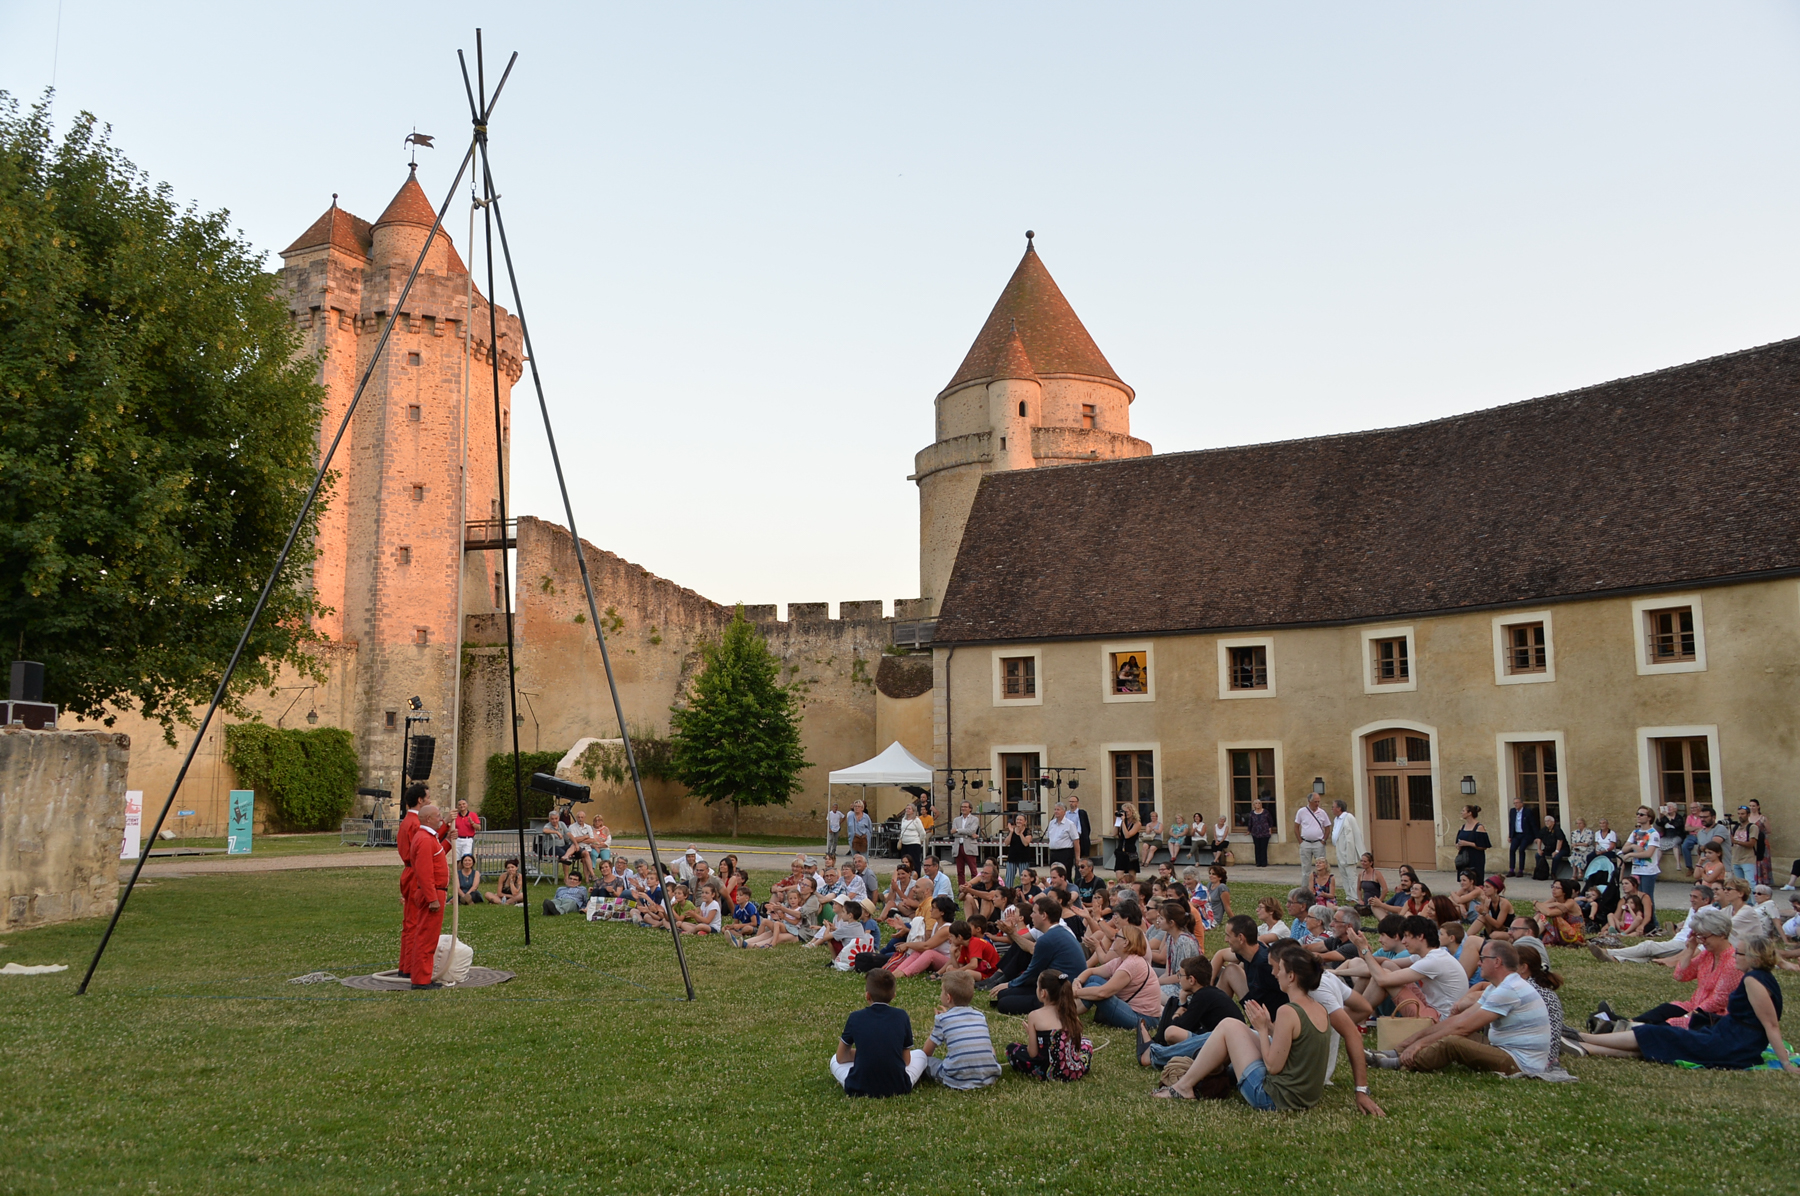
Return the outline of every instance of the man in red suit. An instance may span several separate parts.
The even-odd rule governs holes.
[[[403,814],[396,832],[396,847],[402,861],[401,888],[403,916],[401,947],[398,966],[398,975],[404,978],[410,977],[411,963],[408,944],[413,940],[414,911],[406,896],[408,882],[407,873],[411,863],[414,837],[420,825],[416,808],[427,798],[428,790],[424,784],[414,784],[408,786],[401,796]]]
[[[410,977],[414,991],[442,987],[432,980],[435,954],[442,926],[444,905],[450,878],[446,850],[441,838],[444,821],[438,807],[428,803],[418,809],[419,825],[413,832],[409,866],[404,873],[404,892],[413,921],[409,947],[403,943],[403,952],[410,966]]]

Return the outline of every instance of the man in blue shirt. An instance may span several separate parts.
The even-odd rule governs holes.
[[[1055,896],[1040,896],[1032,905],[1032,922],[1039,934],[1030,947],[1032,958],[1025,971],[997,994],[994,1004],[995,1011],[1002,1014],[1025,1014],[1040,1007],[1036,994],[1038,975],[1047,970],[1072,979],[1086,969],[1086,956],[1074,934],[1062,922],[1061,902]],[[1024,946],[1019,937],[1014,940]]]
[[[928,854],[923,861],[923,876],[933,887],[932,897],[948,897],[955,901],[954,887],[948,874],[943,872],[937,858]]]
[[[922,1051],[914,1050],[910,1021],[906,1012],[891,1005],[897,986],[893,975],[883,968],[868,973],[865,992],[866,1008],[853,1012],[847,1020],[829,1070],[848,1096],[885,1097],[909,1093],[926,1067],[927,1058]]]

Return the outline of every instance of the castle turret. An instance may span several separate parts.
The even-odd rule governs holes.
[[[349,670],[352,707],[344,723],[356,736],[365,779],[385,786],[398,781],[405,701],[416,694],[433,713],[433,732],[447,738],[455,732],[453,705],[458,627],[464,614],[492,612],[501,564],[496,527],[465,536],[465,525],[494,515],[509,448],[511,387],[521,375],[522,341],[518,320],[496,307],[497,338],[490,336],[488,300],[469,284],[468,272],[444,230],[438,233],[404,305],[399,295],[435,220],[434,208],[411,172],[374,225],[333,205],[281,255],[290,314],[308,335],[302,352],[321,351],[320,378],[326,392],[320,448],[335,434],[364,370],[370,382],[332,463],[337,476],[320,522],[312,581],[330,611],[317,628],[333,643],[333,667]],[[499,363],[499,425],[497,434],[492,360]],[[468,458],[466,494],[460,455],[466,437]],[[447,765],[432,777],[434,787],[449,776]],[[388,338],[379,360],[371,360],[385,332]]]
[[[1041,262],[1029,231],[1024,255],[952,380],[936,398],[936,441],[916,456],[913,476],[920,488],[920,593],[935,614],[948,581],[980,477],[986,472],[1150,455],[1152,446],[1129,435],[1129,406],[1135,394],[1113,370]]]

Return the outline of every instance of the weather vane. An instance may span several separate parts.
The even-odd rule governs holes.
[[[415,128],[403,141],[403,145],[411,147],[412,156],[409,166],[416,169],[416,151],[418,147],[433,148],[434,135],[419,134]]]

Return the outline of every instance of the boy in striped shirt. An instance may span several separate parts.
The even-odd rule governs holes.
[[[969,971],[959,969],[945,973],[942,982],[943,997],[923,1052],[927,1056],[926,1075],[951,1089],[972,1090],[993,1085],[1001,1074],[984,1014],[971,1007],[975,976]]]

